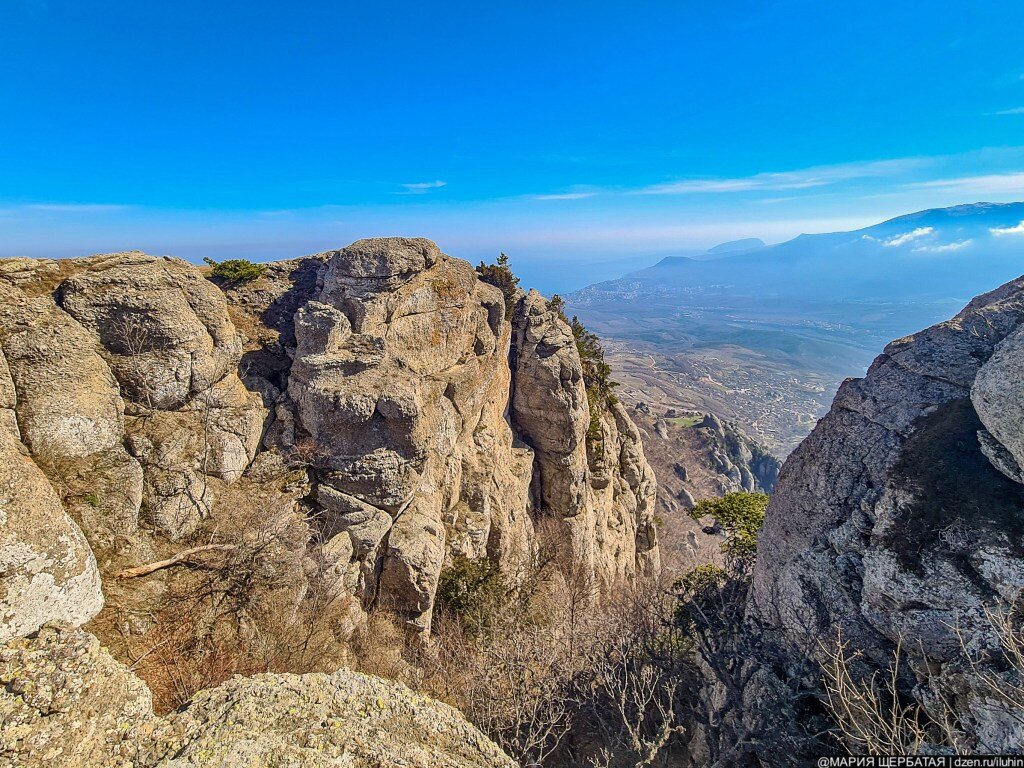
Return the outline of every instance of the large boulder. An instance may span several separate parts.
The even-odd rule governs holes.
[[[0,763],[23,768],[128,768],[145,765],[149,741],[156,720],[152,710],[152,696],[146,685],[105,651],[95,637],[81,630],[63,631],[47,626],[34,635],[13,640],[0,650]]]
[[[103,604],[99,575],[94,555],[81,531],[65,512],[52,486],[30,457],[27,448],[21,443],[14,411],[14,389],[6,372],[6,364],[0,351],[0,407],[0,447],[0,578],[0,642],[33,632],[46,623],[58,623],[77,627],[98,613]]]
[[[172,746],[156,764],[161,768],[230,768],[255,765],[290,765],[329,768],[340,765],[364,768],[383,766],[408,766],[412,768],[513,768],[517,764],[468,722],[457,710],[411,692],[404,685],[343,670],[331,674],[283,675],[260,675],[249,679],[236,678],[216,688],[199,693],[184,710],[167,718],[167,727],[158,733],[158,741]]]
[[[871,662],[884,667],[897,644],[927,657],[931,673],[918,680],[915,690],[931,706],[954,699],[978,750],[997,752],[1020,744],[1024,731],[995,724],[997,716],[980,691],[982,678],[966,669],[964,654],[998,650],[999,637],[986,613],[1013,603],[1024,588],[1024,487],[998,462],[989,462],[994,442],[999,441],[1000,457],[1014,457],[1020,442],[1014,427],[1024,391],[1012,375],[1019,329],[1024,321],[1024,279],[1018,279],[974,300],[953,319],[888,345],[863,378],[844,382],[829,413],[784,464],[760,536],[750,611],[763,621],[780,627],[796,650],[812,636],[833,638],[837,630]]]
[[[62,283],[56,297],[63,309],[99,338],[115,374],[127,396],[135,402],[156,409],[173,409],[184,405],[189,398],[204,391],[235,370],[241,353],[241,341],[229,318],[223,293],[193,266],[178,259],[152,257],[138,252],[93,257],[81,263],[82,269]]]
[[[124,432],[124,407],[116,380],[102,357],[96,339],[76,321],[58,308],[49,296],[28,296],[19,289],[0,282],[0,329],[3,333],[3,346],[14,388],[18,395],[16,408],[23,439],[35,455],[48,460],[82,457],[118,446]]]
[[[1024,399],[1021,395],[1021,373],[1024,369],[1024,335],[1020,329],[1009,335],[998,344],[993,355],[979,370],[971,390],[971,398],[979,417],[987,430],[981,437],[981,448],[999,470],[1017,482],[1024,482]]]
[[[60,631],[47,627],[31,637],[16,639],[0,649],[0,763],[28,768],[232,768],[239,766],[291,766],[371,768],[399,765],[415,768],[514,768],[515,763],[453,708],[413,693],[400,684],[343,670],[331,674],[267,675],[235,679],[199,693],[185,708],[162,718],[153,715],[151,693],[143,682],[101,648],[96,638],[82,631]]]

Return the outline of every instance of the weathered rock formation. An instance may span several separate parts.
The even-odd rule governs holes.
[[[480,281],[468,263],[445,256],[429,240],[393,239],[364,240],[345,249],[269,266],[264,279],[219,288],[188,263],[131,252],[64,261],[15,259],[0,262],[0,336],[9,452],[18,453],[23,471],[43,484],[37,493],[29,481],[14,483],[21,495],[46,495],[55,517],[68,513],[86,535],[104,573],[111,574],[219,537],[229,542],[237,534],[227,522],[240,480],[249,499],[278,498],[282,481],[301,524],[288,537],[306,540],[331,562],[321,569],[295,563],[285,580],[334,578],[331,589],[356,596],[364,606],[383,604],[406,616],[412,628],[428,630],[440,571],[452,555],[490,559],[511,575],[520,572],[535,554],[534,521],[541,514],[564,520],[568,555],[604,586],[658,567],[653,512],[655,484],[634,425],[620,407],[603,407],[592,425],[572,332],[536,292],[520,298],[514,324],[508,321],[501,291]],[[60,564],[31,567],[59,581],[85,577],[88,563]],[[301,471],[305,480],[262,479],[270,466]],[[163,575],[155,576],[149,589],[160,591]],[[3,556],[28,563],[8,547]]]
[[[716,560],[724,537],[705,531],[706,526],[690,518],[688,511],[701,499],[718,497],[731,492],[772,492],[781,463],[762,446],[747,436],[737,424],[710,414],[674,408],[656,410],[642,401],[630,411],[631,418],[640,430],[646,456],[656,475],[658,487],[656,512],[659,518],[659,549],[663,562],[671,565],[670,572],[684,572],[698,565]]]
[[[620,404],[602,406],[599,417],[592,422],[581,362],[570,327],[536,291],[529,291],[516,308],[512,410],[513,420],[523,440],[535,451],[532,492],[534,509],[560,517],[565,526],[572,558],[607,581],[630,577],[638,571],[650,576],[659,565],[653,514],[656,482],[644,455],[640,434]]]
[[[602,415],[612,448],[601,495],[592,487],[584,437],[590,419],[580,381],[580,362],[571,334],[563,321],[538,319],[555,329],[549,344],[540,349],[519,328],[530,312],[548,318],[547,303],[535,293],[520,299],[513,324],[507,321],[502,292],[480,281],[469,264],[444,255],[429,240],[363,240],[348,248],[297,261],[269,265],[266,278],[227,289],[231,312],[240,326],[255,330],[243,358],[244,377],[250,388],[261,391],[273,415],[263,442],[266,450],[309,454],[314,490],[310,500],[319,510],[320,531],[330,542],[346,585],[367,603],[382,602],[405,614],[414,628],[428,629],[439,573],[449,556],[488,557],[510,575],[519,572],[535,550],[534,521],[540,514],[554,514],[579,534],[570,537],[571,556],[605,585],[656,568],[657,554],[653,522],[653,484],[639,443],[627,428],[621,431],[611,410]],[[566,376],[544,377],[549,357],[565,365]],[[543,409],[550,419],[536,419]]]
[[[150,691],[140,679],[103,649],[95,637],[83,631],[46,627],[31,636],[10,641],[0,653],[0,764],[31,768],[224,768],[275,765],[369,768],[393,764],[422,768],[514,768],[515,763],[452,708],[415,694],[400,684],[343,670],[332,674],[268,675],[235,679],[197,695],[187,707],[163,717],[154,716]]]
[[[515,579],[537,556],[536,520],[550,516],[564,527],[563,555],[604,588],[659,567],[653,516],[655,483],[637,430],[623,409],[609,402],[589,409],[575,339],[562,318],[536,293],[520,296],[514,312],[507,313],[502,292],[425,239],[379,239],[301,260],[272,264],[258,281],[218,287],[185,261],[130,252],[70,261],[0,260],[0,642],[4,691],[0,697],[3,759],[29,765],[237,765],[273,760],[313,765],[503,765],[512,763],[457,714],[392,685],[349,673],[237,679],[200,695],[186,708],[164,719],[153,715],[149,689],[78,627],[85,623],[110,643],[150,632],[164,593],[181,597],[184,584],[233,595],[238,636],[251,639],[268,611],[282,617],[339,605],[331,631],[350,632],[361,610],[380,605],[398,612],[416,632],[429,631],[440,572],[454,556],[488,559]],[[198,576],[153,562],[193,550],[217,559],[199,562]],[[233,558],[251,558],[242,581],[203,582],[203,574],[229,573]],[[205,631],[216,635],[224,617],[211,612]]]
[[[14,409],[16,396],[4,357],[0,355],[0,509],[0,574],[2,581],[0,592],[0,642],[33,632],[48,623],[82,624],[100,611],[103,601],[96,561],[79,528],[67,515],[56,493],[44,474],[33,461],[21,440]]]
[[[816,634],[828,640],[837,630],[874,665],[886,665],[898,641],[924,658],[904,685],[938,717],[939,706],[953,706],[968,748],[999,754],[1024,744],[1024,729],[966,659],[969,653],[992,681],[1013,673],[999,663],[999,638],[985,612],[1015,604],[1024,586],[1024,488],[1021,484],[1022,332],[1024,325],[1024,279],[1018,279],[974,300],[953,319],[889,344],[862,379],[850,379],[841,386],[830,412],[785,463],[761,533],[752,594],[754,614],[784,630],[795,648]]]

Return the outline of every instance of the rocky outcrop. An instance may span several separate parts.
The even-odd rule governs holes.
[[[164,755],[154,764],[163,768],[212,768],[248,765],[281,764],[328,768],[339,764],[362,768],[397,765],[421,768],[515,768],[516,764],[455,709],[412,692],[404,685],[344,670],[332,674],[268,675],[235,679],[199,694],[185,709],[168,717],[157,732],[155,753]]]
[[[10,641],[0,651],[0,763],[27,768],[61,765],[70,768],[102,768],[146,765],[147,744],[156,721],[152,709],[152,697],[146,685],[106,652],[95,637],[81,630],[61,630],[45,626],[36,633]]]
[[[276,517],[294,521],[282,539],[308,542],[309,561],[291,557],[276,578],[300,596],[311,588],[353,596],[365,608],[382,605],[405,616],[413,630],[429,631],[439,575],[451,557],[488,558],[513,578],[523,572],[536,553],[535,519],[542,513],[566,521],[569,556],[604,585],[656,570],[658,560],[653,518],[655,484],[636,429],[621,407],[603,407],[592,420],[573,335],[536,292],[520,299],[514,328],[501,291],[479,280],[470,264],[444,255],[427,239],[367,239],[340,250],[267,266],[264,278],[218,287],[185,261],[130,252],[66,261],[0,260],[0,345],[9,374],[3,392],[13,428],[11,448],[27,452],[24,473],[34,473],[46,495],[55,518],[67,513],[84,532],[105,573],[113,574],[200,543],[245,541],[235,486],[244,480],[245,507],[292,505]],[[165,580],[162,573],[149,580],[144,602],[155,599]],[[137,591],[113,581],[123,605]]]
[[[521,573],[535,551],[534,518],[553,509],[562,520],[578,519],[571,556],[607,584],[655,568],[656,552],[652,520],[653,488],[643,455],[609,411],[605,418],[614,448],[606,458],[601,494],[591,487],[585,434],[590,421],[578,355],[570,330],[561,321],[546,346],[526,337],[521,318],[537,313],[536,324],[549,327],[547,302],[536,293],[521,299],[512,324],[508,320],[501,291],[479,280],[470,265],[442,254],[433,243],[419,239],[377,239],[299,261],[269,265],[265,279],[226,290],[235,322],[261,338],[246,345],[246,385],[263,393],[273,415],[263,443],[268,450],[309,455],[320,528],[337,563],[332,571],[368,605],[382,603],[404,614],[414,630],[429,629],[438,577],[449,557],[489,558],[510,575]],[[578,373],[563,378],[553,365]]]
[[[512,412],[514,424],[524,442],[536,451],[532,489],[534,509],[563,521],[569,556],[606,584],[635,575],[655,573],[659,563],[654,518],[656,482],[644,455],[640,434],[620,404],[589,404],[579,353],[571,330],[561,315],[536,291],[530,291],[518,304],[514,318],[515,331]]]
[[[271,675],[235,679],[199,694],[188,706],[165,717],[154,716],[149,688],[101,647],[95,637],[81,630],[58,630],[47,626],[32,636],[13,640],[0,649],[0,763],[37,768],[59,765],[69,768],[205,768],[260,765],[347,766],[369,768],[385,765],[463,768],[513,767],[515,763],[450,707],[412,693],[402,685],[343,670],[333,674]]]
[[[512,446],[512,433],[504,417],[509,387],[509,326],[502,322],[503,303],[500,291],[479,281],[469,264],[444,256],[429,240],[365,240],[328,255],[317,293],[294,314],[295,345],[284,404],[294,404],[293,440],[307,437],[313,447],[318,499],[331,535],[351,537],[354,579],[365,600],[383,596],[392,607],[408,615],[412,625],[428,629],[434,593],[449,544],[476,558],[491,555],[508,568],[529,557],[533,531],[526,501],[530,458],[527,451]]]
[[[658,484],[656,513],[659,519],[659,551],[669,572],[682,573],[701,564],[719,561],[724,536],[688,515],[699,499],[713,498],[734,492],[772,492],[781,463],[762,446],[747,436],[737,424],[713,415],[680,408],[654,408],[642,400],[629,411],[631,419],[640,430],[646,457],[653,468]]]
[[[3,357],[0,353],[0,578],[0,642],[32,632],[47,623],[81,624],[99,612],[103,604],[99,573],[93,553],[77,525],[69,518],[45,475],[32,460],[27,449],[21,442],[15,414],[16,397]]]
[[[1010,673],[996,661],[981,674],[965,658],[997,659],[1000,640],[985,612],[1015,604],[1024,585],[1024,487],[1019,483],[1020,415],[1024,394],[1019,377],[1019,337],[1024,318],[1024,278],[975,299],[954,319],[888,345],[863,378],[845,381],[829,413],[785,463],[761,533],[752,594],[752,614],[784,630],[795,648],[815,633],[828,639],[841,627],[844,637],[876,666],[886,665],[897,642],[923,656],[924,666],[902,684],[934,713],[943,702],[953,702],[968,748],[995,753],[1018,747],[1024,738],[1020,724],[996,705],[996,694],[982,682]]]

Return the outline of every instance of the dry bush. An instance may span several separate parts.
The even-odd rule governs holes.
[[[421,688],[422,672],[416,663],[420,657],[419,645],[409,634],[403,619],[382,605],[368,611],[365,621],[353,634],[351,639],[352,665],[357,671],[402,682],[413,688]]]
[[[851,653],[840,632],[833,648],[828,650],[828,658],[823,670],[828,707],[838,727],[843,744],[851,754],[882,755],[915,755],[931,743],[930,722],[921,705],[900,694],[901,662],[905,661],[902,643],[897,644],[892,662],[884,674],[876,670],[865,678],[854,671],[861,653],[857,651]]]
[[[625,766],[636,768],[654,765],[665,757],[673,739],[686,733],[681,719],[685,706],[685,681],[689,674],[689,656],[691,648],[672,621],[664,585],[655,580],[637,584],[606,604],[603,619],[589,665],[582,678],[577,697],[588,731],[600,735],[601,750],[589,757],[590,764],[598,767]]]
[[[840,633],[831,645],[823,646],[827,658],[823,672],[828,707],[837,727],[837,734],[845,749],[853,755],[931,754],[940,749],[960,754],[971,753],[971,741],[957,708],[942,691],[943,680],[935,680],[926,690],[930,702],[927,708],[901,686],[901,668],[911,664],[921,672],[930,668],[923,653],[911,654],[899,641],[887,669],[878,670],[859,664],[862,653],[849,650]],[[959,626],[954,628],[961,642],[962,658],[948,665],[969,672],[969,677],[987,696],[987,703],[1008,720],[1024,725],[1024,626],[1016,609],[986,609],[985,614],[995,640],[995,646],[977,651]]]
[[[128,661],[153,690],[157,707],[167,710],[182,705],[198,690],[219,684],[232,675],[265,672],[330,672],[350,661],[346,641],[352,625],[352,613],[359,610],[355,600],[343,591],[330,574],[331,564],[316,541],[316,529],[286,495],[270,491],[267,483],[253,484],[244,479],[221,494],[193,555],[156,572],[168,581],[151,629],[140,637],[126,634],[120,638]],[[154,578],[148,572],[138,578]]]
[[[986,609],[986,618],[998,641],[998,651],[972,652],[963,631],[957,626],[958,636],[967,667],[1008,718],[1024,725],[1024,618],[1021,614],[1021,598],[1009,608],[1000,610]],[[1001,674],[995,670],[1001,668]]]
[[[427,646],[407,647],[403,654],[383,654],[393,665],[399,656],[422,671],[417,688],[454,706],[524,765],[652,765],[680,729],[678,716],[680,687],[672,668],[678,659],[667,636],[671,631],[665,589],[653,582],[634,587],[621,584],[613,594],[602,597],[588,572],[572,562],[561,521],[541,521],[538,525],[538,556],[532,567],[520,573],[502,575],[503,582],[495,584],[496,572],[484,565],[454,564],[452,570],[462,581],[446,582],[443,599],[436,610],[433,637]],[[616,755],[610,763],[601,759],[602,746]]]

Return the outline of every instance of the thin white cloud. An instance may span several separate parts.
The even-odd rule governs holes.
[[[555,200],[574,200],[592,197],[598,194],[596,191],[579,191],[574,192],[547,194],[540,194],[531,196],[531,199],[540,201]]]
[[[994,114],[1001,116],[1018,115],[1024,115],[1024,107],[1018,107],[998,111]]]
[[[885,247],[898,247],[927,236],[933,233],[933,227],[921,227],[906,233],[888,238],[881,244]]]
[[[949,243],[930,246],[921,246],[913,248],[911,252],[918,253],[944,253],[957,251],[969,246],[973,243],[973,239],[968,239]]]
[[[927,158],[902,158],[890,160],[861,162],[811,167],[793,171],[762,173],[745,177],[727,178],[691,178],[656,184],[634,190],[633,194],[655,195],[709,193],[729,193],[765,190],[770,191],[799,190],[830,185],[849,180],[897,176],[929,165],[932,161]]]
[[[906,185],[908,189],[924,189],[939,190],[944,192],[968,195],[983,194],[1024,194],[1024,172],[1010,172],[1012,173],[992,174],[942,179],[918,182]]]
[[[439,180],[428,182],[405,183],[401,185],[405,191],[399,194],[425,194],[431,190],[440,188],[446,186],[447,182]]]
[[[28,204],[20,207],[22,210],[46,212],[67,213],[97,213],[121,211],[129,209],[131,206],[115,204],[90,204],[68,203],[47,203],[45,204]]]
[[[1024,221],[1021,221],[1018,225],[1002,228],[997,227],[989,229],[990,233],[996,236],[1017,235],[1024,235]]]

